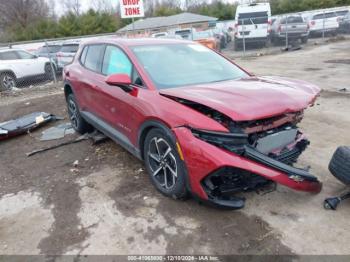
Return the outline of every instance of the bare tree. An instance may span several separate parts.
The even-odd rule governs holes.
[[[95,10],[110,13],[115,12],[115,10],[112,4],[111,0],[91,0],[92,6]]]
[[[166,7],[169,8],[181,8],[181,0],[162,0],[161,3],[161,5]]]
[[[41,19],[49,16],[49,8],[45,0],[0,0],[0,8],[1,12],[0,21],[0,28],[6,28],[10,26],[18,26],[22,28],[27,28],[30,24],[35,22]]]
[[[71,12],[78,16],[81,14],[81,0],[63,0],[62,4],[66,11]]]
[[[194,10],[203,5],[203,4],[207,4],[208,1],[204,0],[185,0],[185,10],[188,11]]]

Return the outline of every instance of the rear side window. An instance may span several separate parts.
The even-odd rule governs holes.
[[[80,58],[80,62],[83,64],[85,64],[86,56],[87,56],[88,46],[84,47],[84,48]]]
[[[15,51],[10,51],[6,52],[1,52],[0,55],[0,60],[14,60],[18,59],[18,57]]]
[[[326,18],[330,18],[337,17],[336,13],[334,12],[330,12],[332,13],[327,13],[315,15],[313,18],[313,20],[318,20]]]
[[[102,69],[102,73],[106,75],[117,74],[126,74],[130,76],[131,78],[132,68],[132,64],[129,59],[126,55],[122,50],[115,46],[107,46],[106,49],[104,57]]]
[[[241,25],[242,25],[244,21],[245,26],[246,25],[257,24],[267,24],[268,22],[268,12],[253,12],[251,13],[240,13],[238,17],[238,24]]]
[[[337,16],[346,16],[349,12],[349,10],[344,10],[342,11],[338,11],[336,12]]]
[[[71,53],[76,53],[78,51],[79,47],[79,45],[77,44],[72,44],[68,45],[63,45],[60,51],[62,52]]]
[[[281,24],[286,24],[286,19],[288,24],[298,23],[302,23],[304,22],[302,17],[300,16],[292,16],[288,17],[288,19],[284,18],[281,20]]]
[[[101,73],[102,62],[102,58],[105,48],[105,46],[103,45],[92,45],[88,47],[84,65],[85,65],[85,67],[93,71]]]

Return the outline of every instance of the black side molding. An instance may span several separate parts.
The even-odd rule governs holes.
[[[139,159],[142,160],[142,158],[140,152],[130,141],[126,136],[104,121],[97,117],[91,113],[86,111],[81,111],[81,115],[86,121],[97,129],[104,134],[113,140]]]

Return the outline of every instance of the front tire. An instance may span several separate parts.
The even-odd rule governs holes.
[[[75,98],[73,94],[69,94],[67,98],[68,113],[73,129],[77,132],[81,134],[84,134],[89,132],[93,129],[91,125],[86,122],[81,116],[78,105]]]
[[[152,183],[162,194],[175,199],[184,199],[187,197],[186,180],[186,173],[184,163],[180,158],[175,145],[174,140],[170,132],[166,132],[159,128],[151,130],[147,135],[145,140],[144,153],[145,166]]]

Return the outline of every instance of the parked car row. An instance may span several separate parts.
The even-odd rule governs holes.
[[[254,3],[252,4],[243,4],[238,6],[236,11],[234,36],[235,44],[235,50],[242,48],[243,44],[248,44],[253,43],[261,46],[265,46],[271,41],[273,44],[278,45],[287,41],[294,41],[299,40],[303,43],[307,43],[309,36],[331,35],[335,35],[339,32],[344,33],[350,33],[350,8],[345,8],[337,10],[322,10],[310,12],[283,15],[272,17],[270,3]]]
[[[232,41],[232,38],[229,32],[224,29],[215,28],[202,31],[198,31],[194,28],[184,28],[180,29],[177,29],[171,32],[160,32],[152,34],[151,37],[156,38],[166,38],[181,39],[192,40],[200,43],[212,49],[219,51],[224,48],[226,48],[228,43]]]
[[[12,49],[12,48],[0,50],[0,91],[9,90],[19,85],[23,85],[35,83],[36,81],[47,80],[52,80],[57,73],[61,72],[65,65],[70,64],[79,48],[79,42],[66,42],[61,44],[54,43],[45,45],[41,47],[33,54],[22,49]]]

